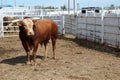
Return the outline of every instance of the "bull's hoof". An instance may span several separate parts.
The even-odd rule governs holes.
[[[38,64],[36,63],[32,63],[33,66],[36,66]]]
[[[35,66],[38,64],[32,60],[31,59],[31,63],[34,67]]]
[[[29,61],[27,61],[26,64],[29,65],[32,63]]]
[[[45,58],[42,60],[47,61],[47,59]]]
[[[55,57],[51,57],[55,60],[57,58]]]
[[[47,57],[44,57],[43,60],[46,61],[47,61]]]

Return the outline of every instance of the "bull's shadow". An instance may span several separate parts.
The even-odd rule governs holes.
[[[2,60],[0,63],[8,64],[11,65],[24,64],[26,63],[26,58],[28,57],[24,56],[17,56],[19,57],[15,57],[7,59]],[[42,59],[45,57],[37,55],[37,58]],[[31,58],[32,60],[32,55]]]

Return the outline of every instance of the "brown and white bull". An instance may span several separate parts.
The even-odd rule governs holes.
[[[38,47],[39,44],[46,46],[45,47],[44,59],[48,58],[47,57],[48,47],[49,40],[51,39],[53,48],[53,57],[55,60],[56,56],[56,51],[55,53],[56,47],[56,41],[58,37],[58,29],[57,25],[53,20],[49,19],[37,20],[33,20],[30,18],[25,18],[25,19],[18,21],[17,24],[19,27],[20,33],[19,31],[19,36],[23,46],[27,54],[27,64],[31,64],[30,54],[30,50],[33,49],[33,62],[36,63],[36,54]],[[15,22],[17,21],[12,21]]]

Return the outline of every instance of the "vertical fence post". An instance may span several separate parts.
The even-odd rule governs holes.
[[[70,15],[70,0],[68,0],[68,15]]]
[[[22,20],[24,17],[23,14],[24,16],[24,11],[22,11],[21,14]]]
[[[105,16],[104,11],[102,8],[102,12],[101,21],[101,44],[105,43],[104,42],[104,14]]]
[[[88,16],[88,10],[86,8],[86,15],[84,16]]]
[[[3,12],[1,15],[1,37],[4,37],[4,31],[3,20]]]
[[[77,25],[76,32],[76,36],[78,39],[79,33],[78,22],[79,15],[78,17],[77,15],[77,21],[76,19],[77,23],[76,21]]]
[[[78,27],[77,16],[73,16],[75,17],[75,28],[76,26],[75,31],[75,35],[77,38],[77,31]]]
[[[65,15],[63,15],[63,23],[62,27],[63,25],[62,29],[62,33],[64,36],[65,32]]]
[[[42,20],[44,18],[43,13],[43,9],[41,9],[41,14]]]

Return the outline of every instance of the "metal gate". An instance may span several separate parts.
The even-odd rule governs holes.
[[[33,9],[26,8],[22,9],[4,9],[2,10],[1,8],[0,21],[0,37],[7,37],[18,36],[18,32],[19,32],[18,26],[2,25],[5,23],[11,23],[11,21],[4,21],[3,18],[6,17],[13,17],[17,18],[22,19],[27,16],[28,17],[36,17],[41,19],[46,18],[51,18],[52,19],[57,23],[59,32],[61,34],[63,34],[64,21],[63,18],[64,20],[64,15],[62,14],[60,14],[60,10],[49,10],[43,9],[45,10],[41,9]]]

